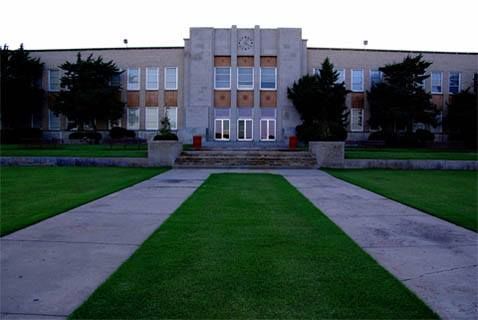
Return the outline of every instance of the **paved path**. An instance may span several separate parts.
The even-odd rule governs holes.
[[[478,319],[478,234],[401,204],[343,181],[317,170],[308,172],[286,171],[281,172],[288,180],[367,252],[391,273],[415,293],[444,319]]]
[[[209,173],[202,171],[185,171],[171,170],[146,181],[77,208],[1,238],[1,275],[0,302],[1,318],[12,319],[56,319],[66,317],[88,297],[103,281],[127,259],[152,232],[178,208],[183,201],[208,177]]]
[[[318,170],[208,170],[174,169],[151,179],[67,212],[12,234],[1,239],[1,298],[0,305],[3,319],[56,319],[66,317],[78,306],[115,270],[136,250],[139,246],[212,172],[269,172],[283,175],[287,179],[383,266],[420,297],[444,318],[453,319],[478,318],[478,253],[478,238],[477,234],[342,181]]]

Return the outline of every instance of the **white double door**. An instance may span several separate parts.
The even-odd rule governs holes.
[[[240,141],[252,141],[253,139],[253,120],[251,119],[238,119],[237,122],[237,140]]]

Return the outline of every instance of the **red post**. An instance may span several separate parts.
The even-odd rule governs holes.
[[[200,150],[202,146],[202,136],[198,135],[199,136],[193,136],[193,148],[196,150]]]
[[[297,148],[298,140],[297,136],[290,136],[289,139],[289,149],[291,150],[295,150]]]

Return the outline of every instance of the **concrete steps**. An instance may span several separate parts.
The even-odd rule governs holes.
[[[241,149],[239,150],[212,150],[190,151],[183,151],[180,156],[176,161],[174,167],[181,168],[272,168],[317,168],[317,163],[315,158],[309,151],[271,150],[247,150]]]

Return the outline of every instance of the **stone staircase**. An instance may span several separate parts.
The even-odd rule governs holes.
[[[239,149],[235,150],[213,149],[208,150],[192,151],[183,151],[175,163],[174,167],[181,168],[255,168],[259,169],[276,168],[312,169],[317,167],[317,162],[314,156],[309,151],[292,151],[285,149],[269,150]]]

